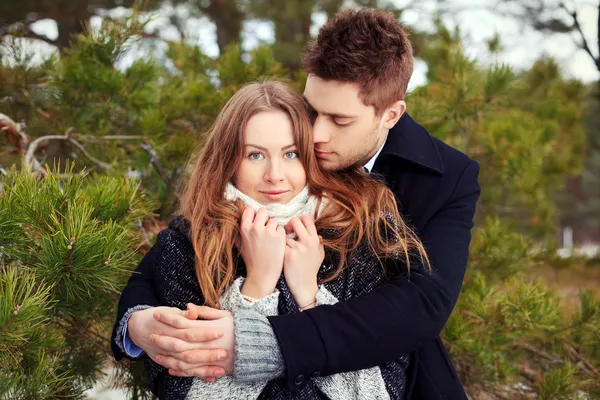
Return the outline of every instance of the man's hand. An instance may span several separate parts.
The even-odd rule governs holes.
[[[171,313],[155,313],[155,319],[178,330],[174,336],[151,335],[151,340],[161,351],[157,357],[156,362],[169,369],[169,373],[174,376],[187,377],[196,376],[206,380],[212,382],[218,377],[233,373],[235,357],[235,339],[233,317],[230,312],[192,304],[188,304],[188,309],[184,315]]]
[[[130,338],[150,356],[157,363],[167,368],[172,375],[179,376],[196,376],[212,382],[217,377],[233,372],[234,354],[234,332],[232,315],[228,312],[189,304],[187,312],[171,307],[158,307],[140,311],[133,314],[128,323],[128,330]]]

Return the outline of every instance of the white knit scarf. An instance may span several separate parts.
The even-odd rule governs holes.
[[[232,184],[228,182],[224,195],[225,199],[231,201],[241,199],[247,206],[251,206],[256,212],[261,208],[266,208],[270,217],[276,219],[279,225],[285,226],[292,218],[307,215],[314,217],[318,217],[323,210],[326,204],[326,198],[322,199],[319,206],[319,197],[309,194],[308,185],[300,192],[287,204],[273,203],[264,205],[246,195],[239,190]]]

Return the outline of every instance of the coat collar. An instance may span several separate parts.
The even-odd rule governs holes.
[[[405,113],[394,127],[389,131],[387,139],[379,156],[380,159],[389,156],[393,156],[401,158],[438,173],[443,174],[445,170],[435,139],[430,135],[424,127],[415,122],[409,114]]]

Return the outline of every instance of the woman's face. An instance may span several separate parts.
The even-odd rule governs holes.
[[[279,203],[286,204],[306,186],[306,173],[298,155],[297,148],[294,142],[293,128],[290,119],[283,111],[274,110],[261,112],[253,116],[248,122],[244,135],[244,157],[235,174],[233,183],[240,191],[262,204]]]

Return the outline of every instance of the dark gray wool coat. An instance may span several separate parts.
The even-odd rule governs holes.
[[[156,244],[156,255],[155,286],[159,297],[163,305],[185,309],[187,303],[203,304],[204,300],[195,273],[195,259],[193,247],[189,239],[189,223],[182,217],[177,217],[170,223],[168,228],[160,232]],[[339,301],[344,301],[367,293],[393,279],[407,273],[405,265],[398,261],[388,261],[383,264],[372,253],[366,245],[360,245],[348,258],[347,264],[340,275],[324,285]],[[185,399],[194,378],[180,378],[169,375],[167,370],[146,357],[146,368],[153,392],[168,400]],[[406,371],[410,357],[405,356],[379,366],[390,398],[394,400],[401,400],[406,386]],[[275,380],[269,382],[258,399],[304,400],[327,399],[311,381],[298,392],[289,391],[284,380]],[[280,292],[278,309],[280,314],[288,314],[300,312],[288,287],[282,277],[277,286]],[[318,277],[322,279],[332,272],[339,260],[335,255],[326,252],[325,260]],[[245,276],[245,268],[240,258],[236,276]],[[320,234],[325,237],[334,233],[323,230]]]

